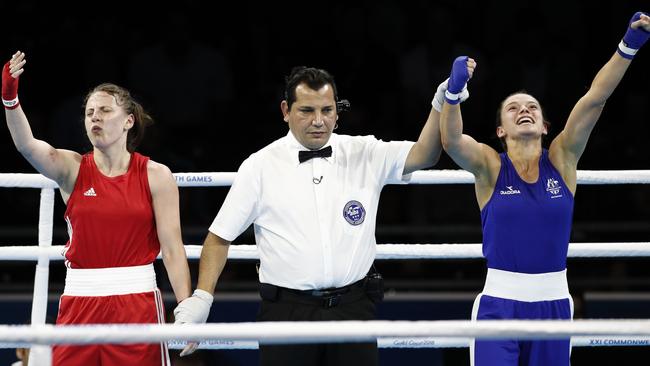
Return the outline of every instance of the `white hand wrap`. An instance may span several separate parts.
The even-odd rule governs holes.
[[[621,40],[618,47],[619,51],[620,52],[628,56],[626,58],[630,59],[634,57],[639,50],[640,49],[636,49],[628,47],[623,40]]]
[[[2,97],[2,102],[5,108],[10,109],[14,109],[18,106],[19,102],[18,97],[17,97],[12,100],[6,100],[3,98]]]
[[[175,324],[194,323],[205,323],[208,317],[213,300],[213,295],[212,295],[205,291],[200,289],[196,289],[191,297],[189,297],[180,302],[174,310]]]
[[[432,106],[436,111],[441,112],[442,110],[442,106],[445,100],[445,94],[447,90],[449,78],[448,78],[440,84],[437,88],[437,90],[432,101]],[[466,83],[459,95],[460,102],[463,102],[469,98],[469,92],[467,88],[467,84]]]

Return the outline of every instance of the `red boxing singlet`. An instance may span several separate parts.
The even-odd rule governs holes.
[[[134,323],[138,324],[165,323],[165,318],[161,292],[156,288],[153,264],[160,250],[147,172],[148,157],[133,152],[126,174],[115,177],[107,177],[100,172],[94,162],[93,153],[83,155],[74,189],[68,201],[65,216],[70,238],[64,250],[68,271],[66,275],[66,286],[60,301],[57,324],[119,324]],[[151,366],[170,365],[166,343],[154,344],[57,345],[53,347],[53,366],[78,366],[93,365],[116,366],[128,365]]]
[[[68,200],[65,218],[68,228],[69,239],[64,250],[67,268],[98,268],[135,266],[153,263],[161,249],[157,234],[147,171],[147,165],[149,158],[134,152],[126,173],[116,177],[108,177],[102,174],[95,164],[92,152],[83,155],[74,189]]]

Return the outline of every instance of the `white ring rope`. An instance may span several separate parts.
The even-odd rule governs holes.
[[[377,339],[378,348],[399,348],[404,349],[417,348],[421,349],[428,348],[468,348],[472,338],[460,337],[383,337]],[[605,337],[601,336],[588,337],[582,336],[571,337],[571,343],[572,347],[600,347],[623,346],[650,346],[650,337],[634,336],[609,336]],[[231,350],[235,349],[244,350],[251,350],[258,349],[259,345],[257,341],[245,341],[226,339],[212,339],[199,342],[198,348],[212,350]],[[19,342],[0,342],[0,349],[13,348],[29,348],[31,343]],[[188,341],[171,340],[167,342],[169,349],[183,349],[186,345]]]
[[[0,173],[0,187],[11,188],[49,188],[51,189],[58,188],[58,184],[52,180],[47,178],[40,174],[7,173]]]
[[[373,341],[378,338],[390,338],[423,339],[429,337],[460,338],[467,342],[467,338],[490,339],[560,339],[572,337],[590,337],[596,339],[630,337],[642,343],[650,336],[650,319],[613,320],[607,319],[600,320],[591,319],[570,321],[552,320],[494,320],[472,321],[449,320],[445,321],[335,321],[211,323],[186,325],[162,324],[138,325],[132,324],[55,326],[51,325],[18,326],[0,325],[0,343],[61,344],[151,343],[172,341],[217,340],[257,341],[271,344],[335,342],[362,342]]]
[[[474,259],[483,258],[480,244],[377,244],[377,258],[381,260],[398,259]],[[570,243],[568,257],[573,258],[602,258],[625,257],[650,257],[650,242],[624,242],[620,243],[608,242],[600,243]],[[39,259],[41,255],[46,255],[51,260],[63,260],[62,251],[65,246],[52,246],[48,247],[34,246],[0,246],[0,260],[6,260],[27,261]],[[248,245],[231,245],[228,254],[228,259],[243,260],[257,260],[259,256],[256,245],[246,244]],[[185,245],[186,252],[189,259],[199,259],[202,245]]]
[[[603,184],[650,184],[650,170],[602,170],[598,171],[588,170],[578,170],[577,175],[577,183],[586,185]],[[414,172],[409,183],[414,184],[470,184],[475,182],[472,174],[463,170],[428,170]],[[194,173],[174,173],[177,182],[180,187],[193,187],[226,186],[232,185],[236,172],[196,172]],[[58,188],[57,183],[39,174],[0,173],[0,187],[31,188]]]

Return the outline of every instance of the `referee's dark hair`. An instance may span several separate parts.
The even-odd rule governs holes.
[[[299,66],[293,68],[289,76],[285,77],[285,84],[284,99],[286,100],[289,111],[296,98],[296,93],[295,91],[298,85],[305,83],[311,90],[318,90],[328,84],[332,85],[335,101],[338,102],[338,97],[337,88],[333,76],[325,70],[311,67]]]

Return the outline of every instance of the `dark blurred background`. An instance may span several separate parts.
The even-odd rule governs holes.
[[[551,139],[561,130],[573,105],[586,91],[598,70],[613,55],[633,12],[650,9],[647,1],[435,1],[225,2],[184,1],[172,3],[111,2],[74,8],[62,3],[24,0],[0,3],[4,33],[0,55],[4,63],[17,50],[26,51],[28,63],[20,82],[19,96],[35,135],[56,147],[84,152],[90,149],[82,125],[82,99],[93,86],[108,81],[127,87],[157,120],[139,150],[176,172],[235,171],[247,156],[287,133],[279,107],[285,77],[293,66],[304,65],[325,68],[335,76],[341,97],[351,100],[353,110],[340,116],[338,134],[372,135],[385,140],[416,140],[427,116],[436,86],[447,77],[454,57],[465,54],[477,59],[478,67],[469,85],[471,97],[463,106],[466,133],[501,150],[493,132],[497,104],[510,93],[523,88],[538,98],[552,124]],[[411,185],[385,187],[379,209],[377,236],[378,243],[480,243],[480,218],[472,185]],[[380,314],[383,319],[468,319],[472,299],[481,290],[485,269],[481,260],[380,261],[390,291]],[[605,109],[578,167],[583,170],[648,169],[647,144],[648,137],[650,50],[641,50]],[[576,304],[576,318],[650,317],[650,278],[648,258],[609,259],[569,260],[569,282]],[[647,241],[650,237],[650,187],[641,185],[579,186],[575,205],[573,242]],[[5,208],[0,225],[0,245],[37,245],[38,191],[30,189],[1,189],[0,200]],[[186,245],[201,243],[228,190],[223,188],[181,188],[181,216]],[[230,261],[218,287],[217,300],[252,303],[250,307],[234,306],[242,320],[254,317],[256,278],[253,262]],[[33,288],[33,262],[4,262],[0,274],[0,299],[30,301]],[[382,363],[426,359],[428,364],[466,364],[468,351],[462,350],[385,352]],[[603,362],[650,355],[649,348],[574,348],[573,365],[581,365],[593,358]],[[0,128],[0,172],[35,172],[16,150],[6,128]],[[67,239],[61,197],[56,196],[54,245],[63,245]],[[50,290],[54,302],[63,289],[64,269],[60,261],[51,264]],[[247,364],[231,352],[207,355],[224,364]],[[444,153],[436,169],[458,169]],[[212,320],[238,321],[229,308]],[[249,229],[234,244],[249,244],[255,241]],[[171,300],[170,288],[163,272],[158,281]],[[196,261],[190,263],[196,284]]]

